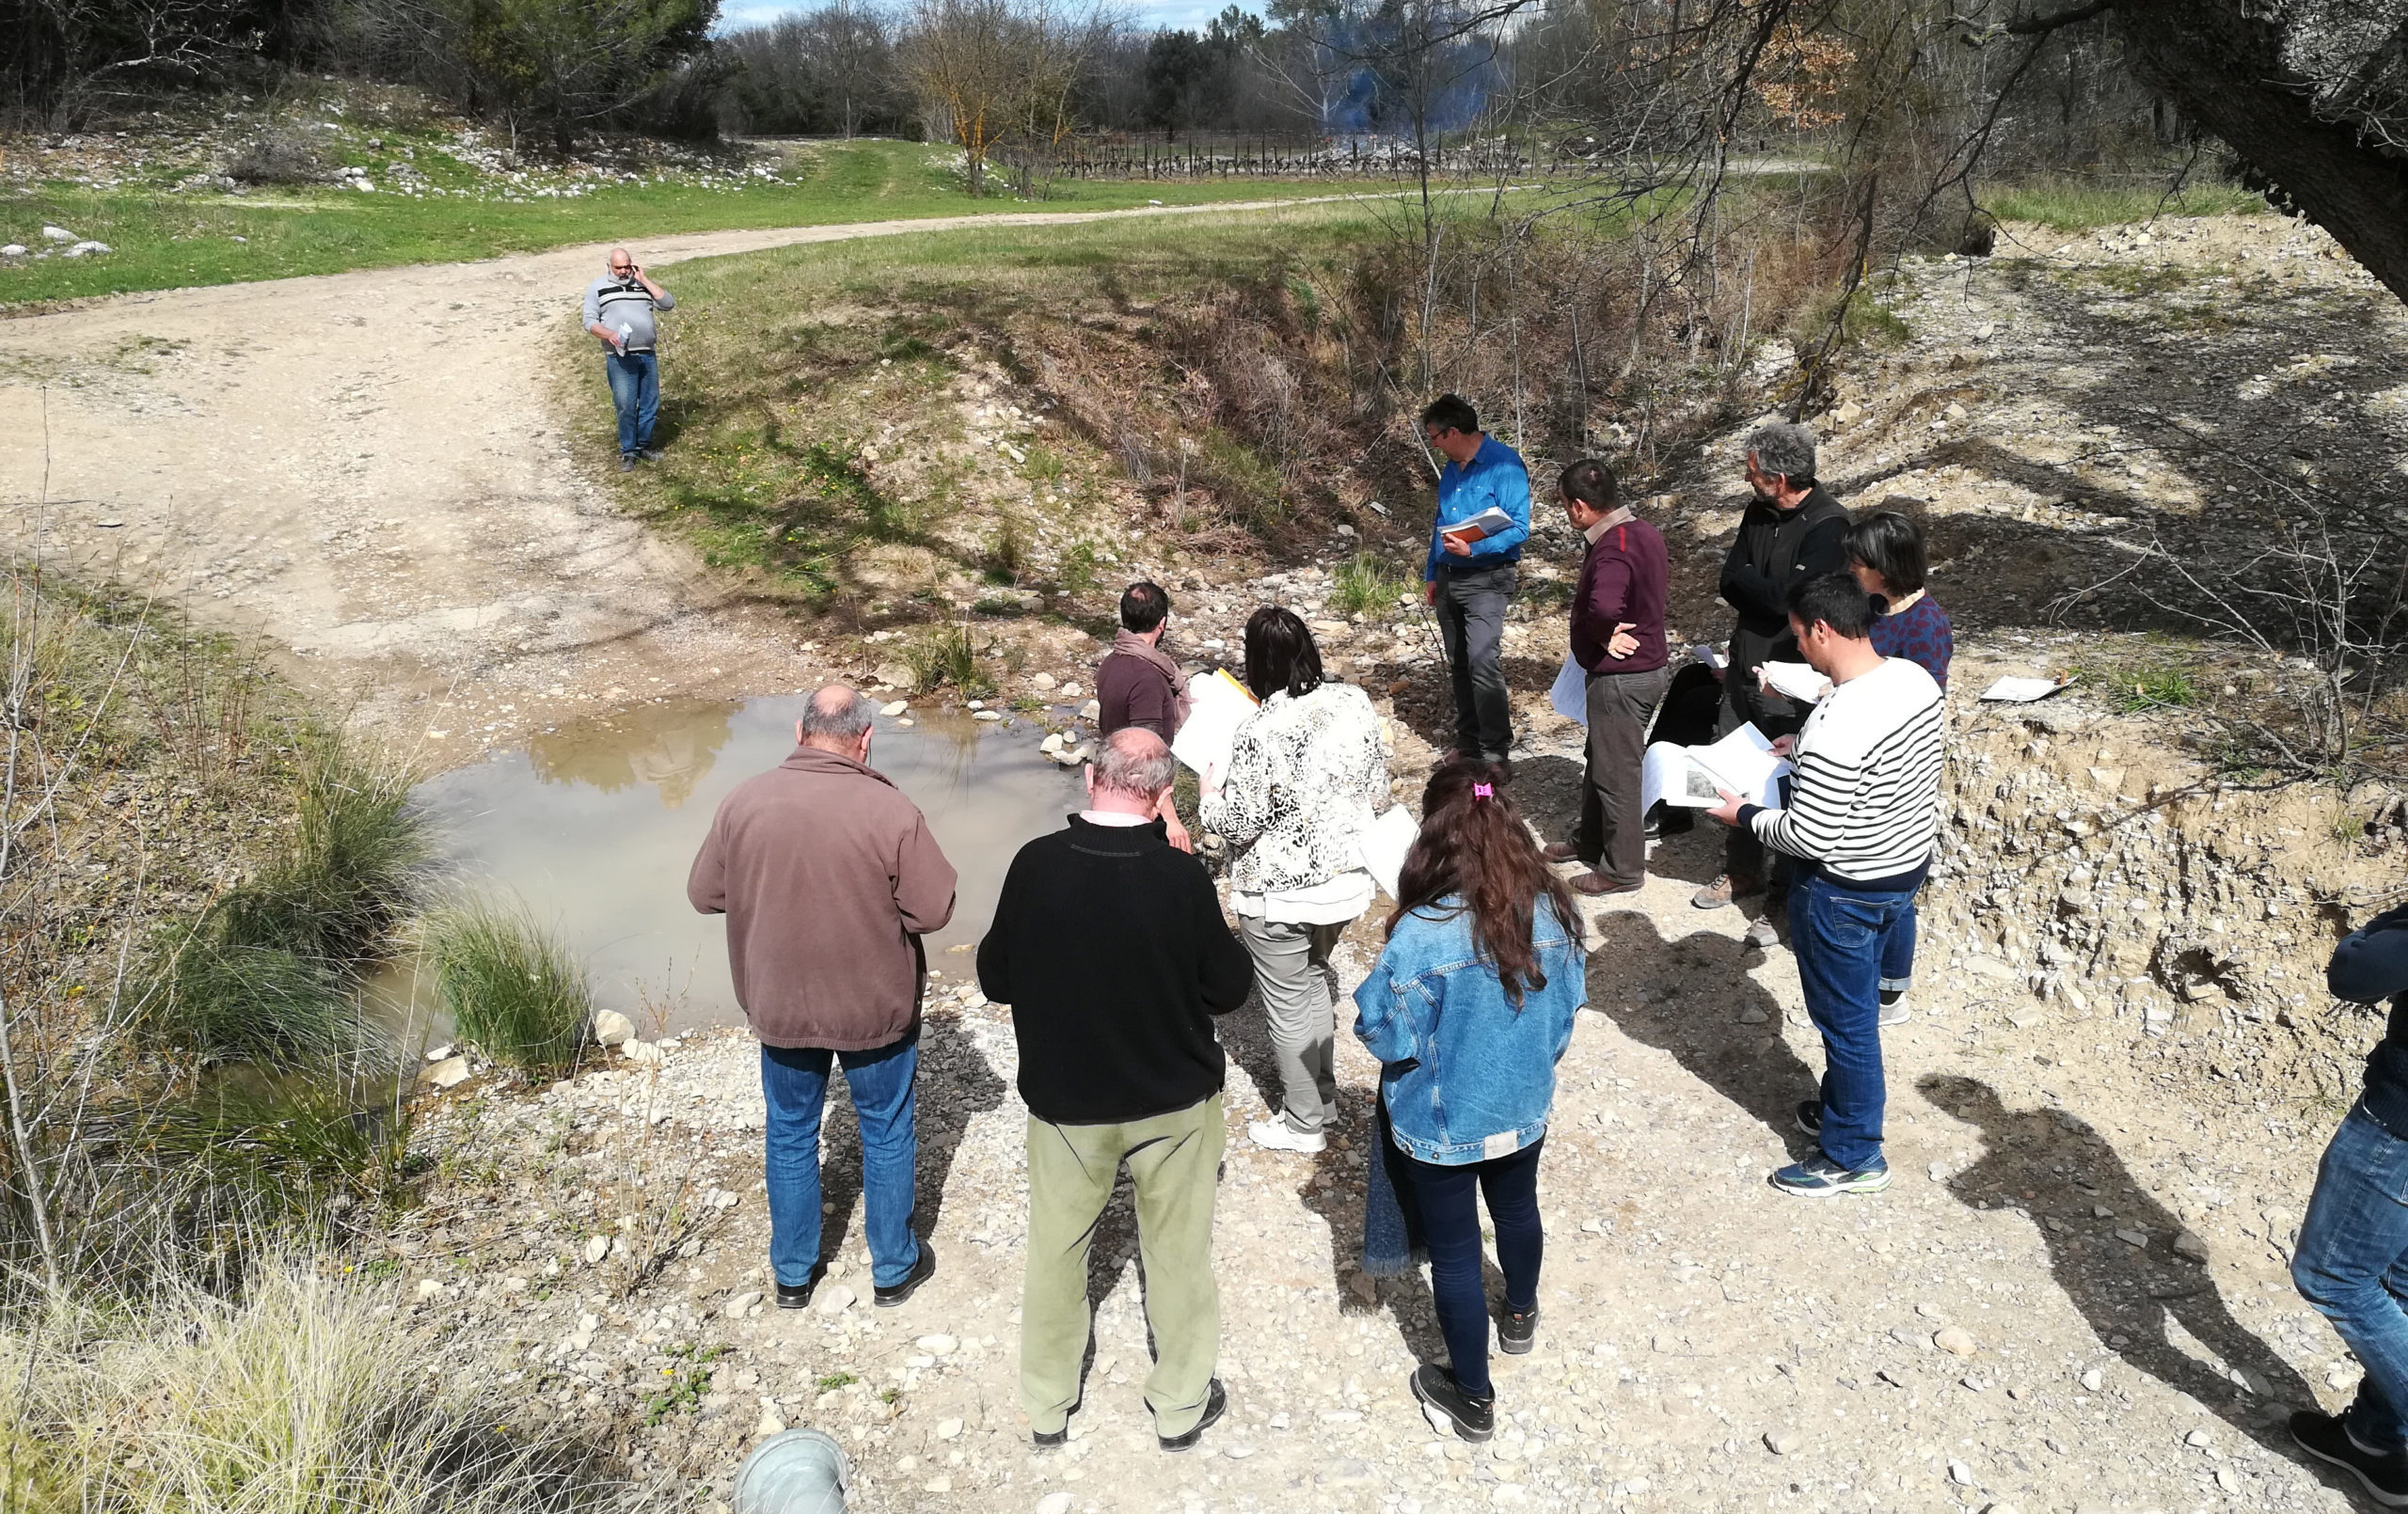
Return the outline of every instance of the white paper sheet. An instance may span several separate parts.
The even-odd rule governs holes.
[[[1761,665],[1766,679],[1775,690],[1788,698],[1809,703],[1818,702],[1830,689],[1830,680],[1803,662],[1768,661]]]
[[[1690,657],[1718,671],[1728,668],[1729,662],[1727,654],[1712,646],[1693,643],[1687,652]]]
[[[1391,900],[1397,900],[1400,875],[1405,858],[1419,832],[1418,819],[1409,807],[1400,804],[1374,817],[1359,836],[1356,846],[1359,860]]]
[[[2002,676],[1978,697],[1985,702],[2031,702],[2052,695],[2066,686],[2062,682],[2042,677]]]
[[[1238,727],[1259,706],[1250,692],[1224,669],[1212,673],[1198,674],[1190,680],[1191,712],[1171,744],[1174,757],[1200,776],[1213,768],[1226,777]]]
[[[1586,726],[1586,687],[1587,674],[1571,654],[1567,653],[1561,669],[1549,691],[1549,703],[1557,714]]]
[[[1719,802],[1721,789],[1735,793],[1745,800],[1767,809],[1780,807],[1779,779],[1790,772],[1790,764],[1771,753],[1769,740],[1751,722],[1711,746],[1681,747],[1667,742],[1649,745],[1642,757],[1641,812],[1657,802],[1691,808],[1711,808]]]

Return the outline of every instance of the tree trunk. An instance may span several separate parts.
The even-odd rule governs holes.
[[[2287,63],[2285,44],[2292,28],[2307,24],[2297,6],[2269,6],[2259,0],[2126,0],[2115,8],[2136,75],[2237,151],[2399,297],[2408,301],[2408,159],[2365,135],[2353,125],[2321,118],[2312,103],[2321,82],[2300,75]],[[2367,0],[2398,9],[2400,0]]]

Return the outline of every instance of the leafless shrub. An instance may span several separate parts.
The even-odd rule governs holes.
[[[274,130],[247,142],[225,166],[225,174],[240,182],[254,185],[298,185],[323,182],[329,175],[328,164],[316,146],[299,134]]]

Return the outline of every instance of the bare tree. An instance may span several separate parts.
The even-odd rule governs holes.
[[[1104,11],[1072,15],[1047,0],[916,0],[901,47],[904,76],[918,98],[930,136],[952,140],[964,151],[970,191],[984,194],[989,163],[1008,143],[1050,151],[1075,129],[1074,98],[1084,61],[1117,24]]]

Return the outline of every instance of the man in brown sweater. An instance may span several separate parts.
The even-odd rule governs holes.
[[[1593,896],[1633,892],[1644,882],[1645,846],[1640,792],[1645,732],[1670,681],[1665,626],[1668,552],[1660,533],[1619,500],[1617,481],[1603,463],[1581,459],[1563,469],[1559,489],[1570,522],[1589,542],[1571,607],[1570,651],[1586,673],[1587,761],[1578,826],[1571,842],[1550,844],[1545,853],[1551,861],[1581,860],[1590,868],[1568,883],[1575,891]]]
[[[762,1046],[771,1261],[780,1308],[803,1308],[820,1274],[821,1205],[818,1157],[821,1114],[831,1065],[841,1062],[858,1119],[863,1156],[864,1226],[878,1306],[900,1305],[934,1271],[934,1253],[911,1231],[916,1156],[913,1089],[925,959],[919,938],[948,923],[958,877],[913,804],[868,764],[871,707],[856,690],[833,684],[815,693],[797,727],[798,748],[777,768],[746,781],[722,800],[689,875],[689,898],[698,912],[725,913],[734,991]]]

